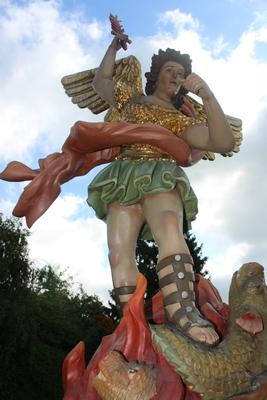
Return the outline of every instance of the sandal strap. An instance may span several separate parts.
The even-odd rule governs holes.
[[[187,263],[191,263],[189,264],[193,265],[193,261],[192,257],[188,254],[176,254],[166,257],[159,262],[157,266],[157,272],[158,272],[165,267],[171,264],[176,264],[176,262]]]
[[[114,288],[113,290],[115,294],[115,296],[124,295],[133,294],[135,292],[136,286],[121,286],[123,287]]]
[[[188,332],[190,328],[195,326],[202,327],[212,327],[213,325],[208,321],[206,321],[200,313],[195,304],[195,292],[191,289],[189,284],[190,282],[195,283],[195,276],[194,272],[188,271],[187,272],[185,264],[191,264],[193,267],[193,262],[192,257],[188,254],[175,254],[165,258],[158,263],[157,268],[157,273],[171,264],[173,271],[161,278],[159,278],[159,284],[161,289],[171,284],[176,284],[177,290],[164,297],[164,307],[169,306],[179,302],[180,308],[175,311],[171,318],[170,317],[171,322],[175,324],[177,328],[184,332]],[[181,322],[184,317],[188,320],[182,326]]]
[[[164,298],[164,305],[170,305],[178,302],[181,303],[181,308],[185,300],[195,301],[195,294],[193,290],[189,286],[189,282],[195,282],[195,276],[194,272],[186,271],[185,264],[189,264],[193,265],[193,262],[191,256],[187,254],[174,254],[176,255],[169,256],[160,261],[157,267],[157,271],[160,271],[168,265],[172,265],[173,271],[165,276],[160,278],[159,279],[159,284],[161,289],[170,284],[176,284],[177,290]]]
[[[180,282],[180,286],[183,287],[184,285],[186,289],[188,287],[188,283],[186,282],[190,281],[195,282],[195,274],[191,272],[187,271],[177,271],[176,265],[175,267],[173,264],[173,267],[175,271],[161,278],[160,279],[160,283],[161,287],[163,287],[175,282],[177,278]]]
[[[121,316],[122,314],[123,308],[124,308],[128,301],[121,301],[119,296],[132,294],[135,292],[136,288],[135,284],[130,286],[126,286],[118,287],[113,289],[113,293],[116,301],[117,308]]]
[[[188,300],[192,302],[193,301],[195,301],[195,293],[189,289],[181,291],[176,291],[168,295],[164,298],[164,304],[165,306],[173,304],[178,302],[181,303],[181,307],[183,307],[183,303],[184,303]]]

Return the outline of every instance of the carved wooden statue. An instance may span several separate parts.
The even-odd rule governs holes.
[[[198,392],[205,393],[206,399],[221,399],[241,391],[232,388],[240,376],[240,389],[248,390],[252,381],[246,374],[244,364],[242,372],[236,368],[235,361],[229,367],[225,388],[216,389],[221,378],[221,370],[217,364],[233,357],[231,346],[225,338],[224,344],[218,345],[220,337],[219,326],[196,300],[195,291],[197,283],[194,272],[192,259],[183,236],[184,223],[189,229],[197,213],[197,198],[182,167],[191,166],[201,159],[214,160],[214,152],[229,156],[238,151],[242,138],[240,120],[224,114],[213,92],[201,77],[192,72],[190,56],[171,49],[161,50],[152,57],[151,70],[145,74],[147,81],[143,92],[140,63],[133,55],[116,61],[116,54],[121,47],[126,48],[130,41],[116,18],[111,16],[112,30],[115,36],[98,68],[66,76],[61,80],[66,92],[79,107],[88,108],[95,114],[108,110],[103,123],[76,122],[73,127],[60,152],[51,154],[39,161],[39,168],[34,170],[17,161],[12,161],[0,175],[1,179],[12,181],[31,180],[22,194],[13,212],[15,216],[25,217],[29,227],[44,213],[60,193],[60,185],[77,176],[86,174],[93,167],[100,164],[110,162],[94,179],[88,187],[88,204],[94,208],[97,216],[105,221],[107,225],[109,256],[113,282],[118,304],[122,310],[135,292],[138,273],[135,260],[136,241],[139,235],[145,239],[155,238],[159,248],[159,257],[157,269],[166,319],[160,318],[168,325],[149,328],[141,315],[142,328],[138,334],[150,336],[148,341],[154,352],[149,361],[151,365],[165,364],[166,371],[173,371],[177,380],[180,374],[185,382],[195,387]],[[136,371],[149,380],[149,396],[158,396],[155,386],[156,375],[150,373],[146,366],[140,369],[135,363],[123,372],[132,378]],[[113,358],[123,366],[121,356],[114,352],[108,358],[106,350],[101,353],[101,358],[106,357],[98,367],[94,363],[94,377],[97,368],[107,372],[106,367]],[[135,361],[147,361],[144,356],[147,351],[142,348],[135,359],[130,352],[125,352],[114,342],[115,347],[109,346],[109,351],[120,350],[131,363]],[[197,399],[193,392],[182,390],[181,381],[174,391],[179,399]],[[250,317],[243,313],[237,323],[245,332],[249,323]],[[133,399],[146,398],[141,390],[138,395],[109,398]],[[126,337],[127,323],[122,321],[118,332]],[[78,397],[66,394],[65,400],[82,400],[86,397]],[[255,314],[252,319],[257,335],[262,323],[255,324]],[[253,372],[254,376],[263,372],[262,363]],[[189,92],[199,96],[203,104],[190,97]],[[134,345],[134,334],[128,333],[131,338],[129,346]],[[219,373],[212,380],[214,369]],[[238,278],[242,282],[242,270]],[[138,385],[132,384],[137,391]],[[97,377],[94,386],[98,385]],[[167,400],[173,397],[163,397]]]

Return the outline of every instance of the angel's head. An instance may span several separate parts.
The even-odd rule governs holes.
[[[182,54],[178,51],[169,48],[164,51],[160,49],[158,53],[152,56],[150,72],[145,73],[145,76],[147,79],[145,90],[146,94],[149,95],[153,94],[157,86],[158,81],[160,73],[165,69],[172,65],[175,70],[176,70],[177,74],[181,74],[181,78],[186,78],[191,72],[191,60],[188,54]],[[181,100],[183,95],[184,95],[188,92],[182,87],[176,95],[174,99],[174,104],[178,109],[182,102]]]

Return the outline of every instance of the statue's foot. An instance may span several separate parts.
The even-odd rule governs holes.
[[[194,341],[207,344],[212,346],[213,345],[217,344],[219,340],[219,337],[216,331],[211,327],[206,327],[206,328],[194,326],[190,330],[189,328],[188,334]]]
[[[192,265],[193,263],[191,256],[187,254],[177,254],[165,258],[158,263],[157,270],[159,278],[159,283],[163,293],[165,309],[168,321],[170,322],[169,327],[176,333],[181,333],[196,342],[212,346],[218,343],[219,337],[215,331],[212,324],[203,318],[196,306],[195,301],[194,284],[195,278]]]
[[[179,321],[175,321],[175,318],[171,318],[168,323],[169,328],[177,335],[182,335],[186,336],[191,339],[195,342],[206,345],[211,346],[218,344],[219,340],[219,336],[209,321],[205,320],[199,312],[197,308],[195,307],[194,313],[197,314],[197,318],[201,319],[201,324],[190,323],[190,325],[188,324],[186,329],[182,326]]]

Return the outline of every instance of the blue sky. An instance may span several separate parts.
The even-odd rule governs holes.
[[[15,159],[36,167],[38,158],[59,150],[75,120],[101,121],[104,115],[94,116],[87,110],[81,110],[72,104],[65,94],[60,82],[62,76],[97,66],[111,38],[108,17],[110,12],[119,16],[133,42],[126,53],[120,52],[118,58],[131,54],[136,55],[141,62],[144,72],[149,68],[151,55],[160,48],[172,47],[190,53],[194,71],[200,74],[210,85],[226,113],[241,118],[244,126],[244,142],[239,153],[230,159],[225,159],[218,155],[213,163],[203,161],[186,171],[199,198],[199,215],[192,228],[199,242],[203,242],[203,253],[209,257],[207,266],[215,283],[226,299],[230,279],[233,271],[246,261],[257,261],[267,265],[266,215],[264,211],[267,198],[267,188],[264,172],[267,114],[267,7],[266,1],[250,0],[190,0],[184,1],[158,0],[141,2],[100,0],[96,1],[18,1],[0,0],[0,71],[2,80],[0,98],[0,170],[9,162]],[[93,171],[88,176],[80,178],[64,186],[60,197],[50,209],[31,229],[30,254],[37,266],[46,262],[69,267],[70,272],[88,291],[96,293],[106,300],[111,283],[107,256],[105,224],[94,217],[94,212],[88,208],[85,201],[88,184],[97,171]],[[0,209],[5,215],[9,216],[24,184],[0,182]]]
[[[105,0],[85,2],[76,1],[63,1],[62,8],[68,12],[80,10],[87,18],[105,19],[109,12],[116,14],[124,21],[126,22],[128,31],[136,35],[153,35],[157,29],[157,22],[159,15],[166,10],[170,10],[178,8],[185,13],[191,13],[200,20],[201,28],[206,35],[211,36],[219,36],[223,31],[227,40],[234,41],[238,39],[244,28],[244,26],[248,26],[253,20],[255,9],[254,2],[235,0],[237,1],[213,0],[178,0],[158,0],[142,2],[124,1],[109,1]]]
[[[200,26],[199,28],[208,45],[209,41],[222,35],[230,45],[236,45],[245,29],[253,23],[266,19],[266,5],[264,1],[258,0],[181,0],[150,0],[143,2],[136,2],[129,0],[121,1],[95,0],[91,1],[73,0],[66,0],[58,2],[60,12],[68,16],[73,13],[79,13],[84,21],[96,19],[101,21],[105,21],[110,13],[117,15],[123,21],[129,35],[140,36],[154,35],[159,27],[159,16],[167,10],[178,9],[184,13],[188,13],[198,19]],[[23,6],[27,5],[29,1],[14,1],[13,4],[17,4]],[[267,55],[263,48],[259,50],[262,56]]]

